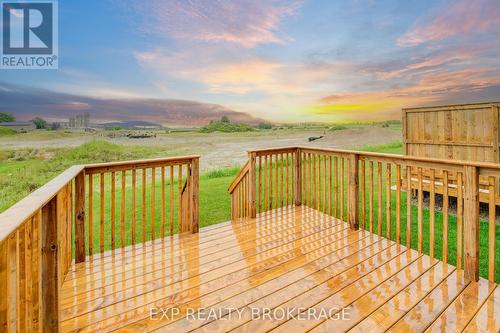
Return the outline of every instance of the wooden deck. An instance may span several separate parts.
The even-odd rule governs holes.
[[[500,332],[500,287],[483,279],[471,283],[454,267],[363,230],[354,231],[344,222],[310,208],[290,206],[260,214],[257,218],[215,225],[201,229],[200,233],[176,236],[104,253],[71,267],[60,292],[60,327],[62,332],[148,332],[158,330],[164,332],[184,332],[193,331],[216,332],[236,331],[253,333],[270,331],[293,332],[313,331],[318,332],[372,332],[393,331]]]

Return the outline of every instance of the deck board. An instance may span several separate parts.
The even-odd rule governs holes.
[[[364,230],[352,231],[346,223],[307,207],[290,207],[266,212],[251,220],[228,222],[201,229],[199,234],[174,236],[97,255],[80,264],[73,265],[61,289],[61,332],[152,332],[226,332],[231,330],[241,332],[303,332],[311,330],[318,332],[369,331],[440,330],[444,327],[458,330],[499,332],[500,322],[489,317],[493,314],[499,315],[500,288],[483,280],[478,283],[466,281],[454,268]],[[266,316],[263,312],[257,320],[255,309],[290,310],[289,317]],[[328,316],[303,321],[298,316],[312,309],[318,314],[329,308]],[[348,309],[348,320],[339,320],[339,313],[331,309]],[[194,310],[205,309],[205,317],[199,320],[193,319]],[[170,309],[162,314],[161,309]]]

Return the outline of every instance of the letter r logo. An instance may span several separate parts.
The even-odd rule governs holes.
[[[3,24],[2,39],[3,54],[53,54],[53,4],[49,2],[4,2],[2,5],[2,20]]]

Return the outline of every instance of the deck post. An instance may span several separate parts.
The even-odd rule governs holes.
[[[296,174],[294,181],[295,181],[294,185],[295,197],[295,204],[296,206],[300,206],[302,202],[302,168],[301,153],[301,149],[297,148],[295,152],[295,157],[296,161],[295,166],[295,176]]]
[[[57,195],[42,208],[41,233],[42,238],[41,251],[41,273],[42,277],[41,281],[42,309],[41,317],[42,322],[41,324],[43,332],[59,332],[59,293],[61,281],[59,276],[58,259],[58,253],[59,249],[58,242],[58,225],[57,202]]]
[[[359,214],[358,210],[359,204],[358,200],[359,184],[358,178],[359,170],[359,164],[358,166],[359,156],[356,154],[351,154],[349,161],[348,189],[348,199],[349,206],[348,215],[350,228],[353,230],[359,230]]]
[[[464,263],[464,271],[465,277],[473,281],[478,281],[479,277],[479,174],[477,166],[464,166],[464,228],[464,252],[465,256]]]
[[[75,219],[75,262],[78,263],[84,262],[86,257],[85,248],[85,171],[83,171],[77,175],[75,179],[75,213],[74,211]]]
[[[195,157],[192,161],[191,172],[191,180],[190,184],[192,188],[191,189],[191,229],[190,227],[192,233],[199,233],[199,157]]]
[[[249,195],[248,201],[249,199],[249,217],[251,218],[255,218],[256,216],[256,153],[254,152],[249,152],[249,167],[250,165],[249,174],[249,187],[248,191]]]

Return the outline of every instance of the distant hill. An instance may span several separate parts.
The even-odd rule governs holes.
[[[226,116],[233,122],[255,125],[263,121],[246,113],[236,111],[221,105],[186,100],[164,99],[138,99],[98,98],[61,93],[46,90],[8,84],[0,83],[0,112],[5,111],[11,113],[19,120],[29,120],[35,117],[41,117],[50,121],[66,121],[77,114],[89,112],[91,123],[133,122],[140,121],[167,126],[203,126],[214,120],[219,120],[222,116]]]

